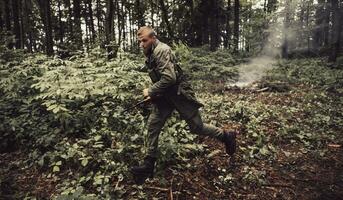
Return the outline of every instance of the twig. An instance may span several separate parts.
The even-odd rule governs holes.
[[[268,90],[269,88],[270,87],[266,87],[258,90],[255,91],[258,92],[263,92]]]
[[[262,184],[263,187],[286,187],[290,188],[293,187],[289,184],[279,184],[275,183],[277,184]]]
[[[169,190],[169,196],[170,198],[168,199],[173,200],[173,196],[172,187],[170,187]]]
[[[157,190],[165,192],[167,192],[171,189],[158,187],[150,186],[146,186],[146,188],[151,189]]]

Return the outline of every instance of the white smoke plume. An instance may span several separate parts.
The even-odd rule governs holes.
[[[268,30],[266,30],[269,34],[265,44],[259,56],[250,59],[247,63],[241,64],[237,66],[239,74],[239,78],[237,82],[231,84],[228,86],[249,87],[253,83],[262,79],[265,75],[267,71],[272,69],[278,58],[281,54],[281,46],[284,40],[284,36],[287,35],[288,41],[292,40],[296,37],[294,31],[290,28],[285,28],[284,23],[285,10],[285,6],[281,6],[278,11],[274,13],[275,17],[274,21],[269,26]],[[289,8],[294,8],[297,3],[294,0]]]

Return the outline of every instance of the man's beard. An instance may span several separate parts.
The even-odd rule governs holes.
[[[150,47],[146,48],[143,49],[143,52],[146,57],[150,56],[152,52],[151,53],[152,46],[152,44]]]

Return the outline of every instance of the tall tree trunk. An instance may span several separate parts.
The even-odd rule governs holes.
[[[21,47],[21,34],[20,27],[19,10],[19,0],[12,0],[12,4],[13,22],[13,32],[15,36],[15,45],[16,49],[20,49]]]
[[[291,0],[287,0],[286,3],[285,13],[284,26],[285,31],[284,32],[284,40],[281,49],[281,54],[282,58],[288,58],[288,47],[289,43],[288,38],[288,34],[287,34],[290,22],[290,6]]]
[[[150,16],[151,20],[150,18],[151,22],[151,26],[154,27],[154,23],[155,25],[154,20],[154,15],[155,11],[154,0],[150,0],[150,4],[151,14]]]
[[[230,48],[230,44],[229,41],[231,37],[231,30],[230,26],[231,14],[231,0],[228,0],[226,9],[225,22],[225,27],[224,44],[224,48]]]
[[[324,6],[325,0],[318,0],[317,9],[316,7],[315,16],[315,27],[313,33],[313,50],[320,50],[318,49],[322,46],[323,32],[323,24]]]
[[[27,48],[31,53],[33,50],[33,38],[32,34],[33,30],[32,25],[32,1],[30,0],[24,0],[24,6],[23,13],[25,17],[24,16],[24,20],[26,25],[26,32],[28,39],[27,43],[26,44]]]
[[[136,15],[137,23],[138,27],[144,26],[145,25],[144,10],[143,5],[143,1],[141,0],[135,0]]]
[[[4,6],[2,1],[0,1],[0,31],[2,32],[4,30],[4,26],[3,13],[3,8]]]
[[[122,20],[122,28],[121,26],[123,39],[122,41],[123,45],[123,49],[126,50],[126,14],[125,10],[126,8],[124,7],[125,3],[124,5],[125,0],[123,0],[121,5],[122,15],[121,14]]]
[[[116,1],[116,5],[117,17],[117,21],[118,37],[118,45],[121,45],[122,39],[122,25],[120,24],[124,23],[122,21],[122,17],[121,17],[122,15],[121,10],[119,5],[119,1]]]
[[[326,0],[325,5],[324,15],[324,19],[323,23],[324,25],[322,31],[323,29],[323,38],[324,36],[323,40],[324,44],[323,44],[326,48],[329,44],[329,39],[330,35],[329,37],[330,23],[330,2],[327,0]]]
[[[99,38],[101,37],[102,33],[102,27],[101,25],[102,17],[101,10],[102,12],[101,6],[101,2],[102,1],[98,0],[96,2],[96,13],[97,23],[97,27]]]
[[[331,53],[330,53],[328,61],[331,62],[336,62],[337,57],[340,49],[341,37],[342,33],[342,29],[343,21],[342,23],[343,18],[343,14],[342,7],[340,7],[338,0],[331,0],[332,12],[333,19],[331,20],[333,21],[332,24],[333,24],[332,29],[332,34],[331,39],[332,37],[331,46]]]
[[[211,6],[212,4],[210,11],[211,14],[209,28],[210,26],[210,49],[211,51],[215,51],[219,46],[220,42],[220,38],[219,21],[219,17],[221,10],[218,0],[211,0]]]
[[[72,41],[73,39],[73,23],[72,19],[73,13],[70,0],[64,0],[65,7],[66,7],[68,11],[67,14],[68,12],[66,19],[67,17],[67,32],[66,32],[68,36],[69,36]]]
[[[59,29],[59,34],[60,44],[63,44],[64,32],[64,28],[62,20],[63,15],[62,12],[61,7],[61,3],[62,2],[58,1],[58,13]]]
[[[106,45],[107,50],[108,54],[108,59],[111,59],[116,57],[115,53],[114,55],[114,50],[111,44],[111,41],[113,41],[114,19],[114,4],[113,0],[107,0],[106,3],[106,16],[105,27]]]
[[[239,46],[239,25],[240,17],[239,19],[240,9],[240,5],[239,0],[235,0],[234,9],[234,50],[237,54]]]
[[[94,20],[92,6],[92,0],[88,0],[87,5],[88,9],[89,23],[91,34],[92,42],[94,42],[96,37],[95,27],[94,24]]]
[[[74,25],[73,34],[74,42],[76,43],[77,49],[82,49],[82,37],[81,20],[81,0],[73,0],[73,9]]]
[[[53,50],[53,43],[52,28],[51,11],[51,7],[50,0],[37,0],[38,3],[40,8],[40,14],[44,25],[45,37],[46,41],[45,39],[46,54],[50,56],[53,55],[54,51]]]
[[[169,21],[168,15],[168,11],[166,6],[164,2],[164,0],[159,0],[159,4],[161,9],[162,15],[162,20],[165,24],[169,37],[171,41],[174,39],[174,35],[171,25]]]

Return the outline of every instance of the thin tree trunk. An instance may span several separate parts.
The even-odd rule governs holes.
[[[330,62],[336,62],[337,57],[340,49],[340,43],[342,31],[342,27],[343,21],[342,23],[343,18],[342,13],[343,13],[340,9],[338,0],[331,0],[332,12],[333,19],[331,20],[333,21],[332,34],[331,39],[332,37],[331,52],[331,53],[328,60]]]
[[[21,34],[20,27],[19,10],[19,0],[12,0],[12,4],[13,22],[13,32],[15,36],[15,45],[16,49],[20,49],[21,47]]]
[[[231,37],[231,30],[230,26],[231,14],[231,0],[228,0],[226,12],[225,19],[225,29],[224,44],[224,48],[229,48],[230,50],[230,45],[229,41]]]
[[[145,24],[144,12],[144,8],[142,8],[142,4],[141,0],[135,0],[136,13],[137,17],[137,23],[138,27],[144,26]]]
[[[121,26],[122,27],[121,23],[123,23],[122,20],[121,14],[122,15],[119,4],[119,1],[116,1],[116,6],[117,10],[116,8],[117,14],[117,21],[118,37],[118,45],[121,45],[122,30]]]
[[[4,30],[4,26],[3,13],[3,6],[4,8],[3,3],[4,2],[0,1],[0,31],[2,32]]]
[[[64,28],[62,20],[62,16],[61,3],[62,2],[58,1],[58,12],[59,28],[59,34],[60,44],[63,44],[63,40],[64,34],[63,32]]]
[[[23,19],[25,19],[26,29],[26,33],[28,36],[28,40],[26,44],[27,47],[30,53],[33,51],[33,45],[32,47],[33,42],[32,31],[32,23],[31,25],[32,17],[32,2],[29,0],[24,0],[24,13],[23,11],[24,16],[27,16]]]
[[[106,10],[107,10],[106,14],[105,29],[106,43],[107,47],[106,45],[108,55],[108,59],[111,59],[117,56],[114,54],[114,50],[111,44],[111,41],[113,41],[113,37],[114,21],[114,4],[112,0],[107,0],[106,3]]]
[[[45,35],[46,42],[45,43],[46,50],[46,54],[50,56],[53,55],[54,51],[53,50],[53,43],[52,28],[51,13],[51,9],[50,0],[37,0],[40,8],[40,12],[42,20],[44,25]]]
[[[88,11],[89,21],[90,19],[89,23],[91,34],[92,42],[94,42],[96,37],[95,27],[94,24],[94,20],[92,6],[92,0],[88,0],[87,7],[88,5]]]
[[[237,54],[239,46],[239,21],[240,21],[239,17],[240,9],[240,5],[239,0],[235,0],[234,9],[234,50]]]
[[[73,32],[74,40],[78,49],[82,49],[82,37],[81,20],[81,0],[73,0],[73,9],[74,23],[74,27]]]
[[[162,15],[162,19],[166,26],[167,31],[170,38],[172,40],[174,39],[174,35],[171,25],[169,21],[168,15],[168,11],[166,6],[164,2],[164,0],[159,0],[159,2],[161,9]]]
[[[154,9],[155,9],[153,0],[150,0],[151,16],[150,14],[151,22],[152,27],[154,27]]]
[[[289,43],[288,38],[288,34],[287,34],[289,26],[290,20],[290,10],[289,5],[290,7],[291,0],[288,0],[286,3],[285,13],[284,26],[285,29],[284,34],[284,40],[281,48],[282,52],[281,51],[282,57],[283,58],[288,58],[288,47]]]

